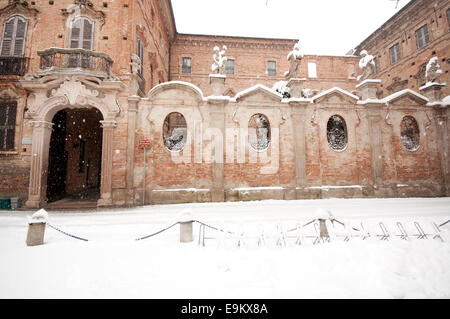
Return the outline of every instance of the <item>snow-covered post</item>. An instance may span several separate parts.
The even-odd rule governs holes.
[[[193,218],[189,211],[187,212],[182,213],[178,220],[180,227],[180,242],[183,243],[192,242],[193,240]]]
[[[31,246],[42,245],[44,237],[45,232],[45,228],[48,216],[47,212],[43,208],[32,215],[31,219],[29,221],[29,225],[26,242],[27,246]]]
[[[326,224],[326,220],[330,219],[331,221],[333,218],[331,212],[323,209],[324,208],[318,208],[316,213],[317,215],[317,220],[319,221],[320,231],[320,237],[323,238],[328,238],[330,237],[329,234]]]

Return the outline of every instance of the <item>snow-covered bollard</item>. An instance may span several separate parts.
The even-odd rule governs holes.
[[[320,232],[320,237],[323,238],[328,238],[330,237],[326,224],[326,220],[333,220],[334,218],[330,211],[326,210],[322,208],[318,208],[316,213],[317,215],[317,219],[319,220]]]
[[[193,240],[193,218],[190,212],[191,211],[187,211],[180,214],[178,220],[180,227],[180,242],[183,243],[192,242]]]
[[[42,245],[44,240],[45,228],[47,222],[48,216],[47,212],[43,208],[33,214],[29,221],[29,225],[26,242],[27,246],[31,246]]]

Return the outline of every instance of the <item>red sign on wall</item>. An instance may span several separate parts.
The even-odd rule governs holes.
[[[146,139],[140,139],[138,143],[138,148],[150,148],[151,144],[150,140]]]

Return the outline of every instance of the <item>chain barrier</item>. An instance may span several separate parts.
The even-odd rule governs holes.
[[[68,233],[63,231],[52,225],[48,223],[47,224],[48,226],[57,231],[63,234],[71,237],[77,239],[84,241],[88,241],[88,239],[82,238]]]
[[[200,221],[198,220],[193,220],[191,221],[199,224],[204,227],[207,227],[213,230],[232,235],[236,235],[236,233],[225,229],[218,228]],[[136,239],[134,240],[138,241],[153,237],[166,231],[172,228],[181,222],[177,222],[154,233]],[[80,240],[85,241],[89,240],[66,232],[48,223],[47,224],[48,226],[57,231],[67,236]],[[416,221],[414,224],[419,232],[418,239],[427,238],[426,235]],[[383,231],[383,235],[377,235],[383,238],[381,239],[388,239],[389,236],[385,228],[384,224],[380,223],[381,230]],[[404,239],[408,236],[404,230],[403,225],[399,226],[397,222],[397,226],[399,227],[401,234],[400,236]],[[434,223],[435,229],[440,230],[438,228],[450,223],[450,219],[443,223],[438,226]],[[314,223],[318,219],[314,219],[300,227],[302,228]],[[299,231],[298,225],[297,227],[287,230],[286,232]],[[340,224],[345,227],[345,223],[341,222],[336,219],[332,220]],[[362,231],[354,227],[350,227],[356,231]],[[435,235],[435,239],[437,237],[443,241],[443,240],[439,235]]]
[[[161,233],[168,230],[173,227],[180,223],[181,222],[177,222],[175,223],[170,226],[163,229],[159,231],[143,237],[136,239],[136,241],[142,240],[152,237]]]

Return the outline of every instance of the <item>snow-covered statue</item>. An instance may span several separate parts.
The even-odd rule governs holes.
[[[213,58],[214,62],[211,67],[212,73],[215,74],[224,74],[225,72],[225,64],[227,60],[227,58],[225,55],[227,48],[225,45],[222,48],[222,50],[217,46],[214,47],[214,53]]]
[[[298,41],[294,46],[293,50],[288,54],[287,59],[290,63],[289,71],[285,72],[285,76],[287,80],[297,77],[300,69],[300,64],[303,57],[303,55],[300,50],[300,41]]]
[[[282,94],[283,98],[290,98],[290,89],[291,88],[287,87],[287,81],[278,81],[273,85],[272,90],[274,90],[279,93]]]
[[[357,77],[357,82],[361,82],[369,78],[370,76],[375,75],[375,63],[374,58],[373,56],[368,54],[367,50],[362,50],[360,54],[362,57],[359,62],[359,68],[362,69],[362,74]]]
[[[434,57],[429,60],[429,61],[426,67],[426,81],[427,83],[432,82],[436,82],[436,84],[438,79],[442,74],[442,69],[441,71],[440,66],[438,63],[438,57]]]
[[[130,62],[132,74],[138,74],[140,71],[141,65],[141,61],[139,56],[135,54],[132,54],[131,57],[131,64]]]

